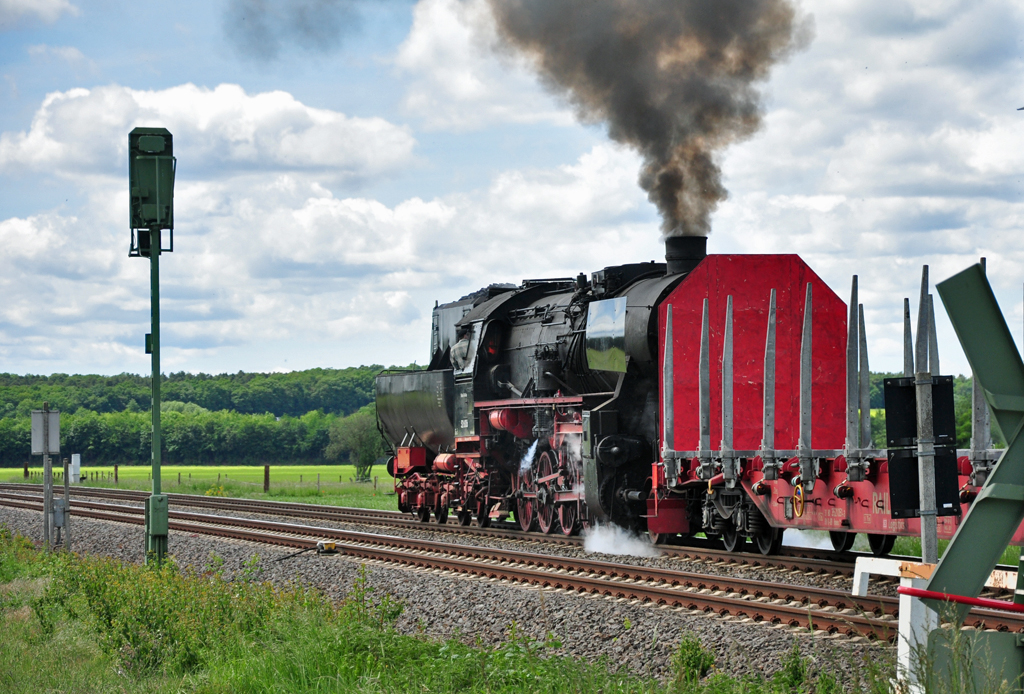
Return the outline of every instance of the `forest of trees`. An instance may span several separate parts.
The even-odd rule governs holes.
[[[384,367],[373,365],[338,370],[319,369],[277,374],[244,373],[216,375],[176,373],[163,377],[162,424],[165,462],[182,464],[307,463],[333,461],[365,464],[369,455],[373,461],[382,453],[373,409],[374,377]],[[49,401],[51,409],[60,410],[62,454],[81,453],[85,464],[148,464],[151,443],[149,378],[128,374],[113,376],[82,375],[22,376],[0,373],[0,466],[21,466],[29,457],[30,411]]]
[[[373,365],[339,369],[314,369],[284,373],[244,373],[214,375],[178,373],[163,376],[161,386],[162,400],[192,403],[210,411],[230,410],[238,413],[298,417],[315,410],[330,414],[350,414],[373,400],[374,378],[384,367]],[[0,374],[0,417],[25,416],[33,409],[40,409],[46,400],[52,408],[72,414],[82,408],[99,413],[148,410],[150,406],[150,377],[128,374],[113,376],[56,374],[47,376]]]

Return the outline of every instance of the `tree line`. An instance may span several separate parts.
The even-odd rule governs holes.
[[[369,475],[369,467],[383,455],[374,406],[374,377],[383,367],[373,365],[342,369],[316,369],[280,374],[243,373],[217,375],[179,373],[162,377],[163,460],[176,464],[349,463],[357,465],[357,475]],[[150,378],[131,374],[113,376],[56,374],[47,376],[0,374],[0,467],[20,466],[30,460],[30,412],[49,402],[51,409],[61,411],[61,455],[82,454],[84,464],[148,464],[151,458]]]
[[[182,372],[162,376],[161,389],[164,400],[192,403],[211,411],[229,410],[242,414],[272,414],[278,417],[299,417],[316,410],[331,414],[351,414],[373,400],[375,375],[384,367],[371,365],[341,369],[311,369],[286,373],[191,374]],[[72,413],[84,408],[100,414],[149,410],[151,403],[151,377],[124,373],[116,376],[54,374],[50,376],[19,375],[0,373],[0,417],[21,417],[49,402],[52,409]]]

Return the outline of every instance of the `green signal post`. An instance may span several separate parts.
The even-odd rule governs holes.
[[[129,135],[129,172],[131,241],[129,257],[149,257],[151,272],[151,333],[146,336],[145,345],[152,362],[152,492],[145,502],[146,559],[161,564],[167,552],[168,522],[168,497],[161,492],[161,458],[162,442],[160,413],[161,395],[160,370],[159,258],[162,252],[173,252],[173,195],[176,161],[173,155],[173,137],[165,128],[134,128]],[[168,246],[164,248],[162,232],[165,228],[169,231]]]

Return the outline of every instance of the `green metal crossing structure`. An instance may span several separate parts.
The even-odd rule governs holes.
[[[976,264],[937,285],[938,291],[993,417],[1007,440],[1008,446],[992,470],[927,583],[927,590],[954,596],[978,596],[999,559],[1024,519],[1024,436],[1020,435],[1024,417],[1024,364],[981,265]],[[974,651],[976,681],[994,674],[1019,688],[1024,667],[1024,635],[993,632],[964,632]],[[925,601],[944,616],[951,615],[955,629],[962,625],[970,606]],[[929,652],[939,667],[948,656],[945,632],[932,631],[929,640]],[[1017,591],[1014,602],[1024,602],[1021,580],[1023,565],[1018,570]]]

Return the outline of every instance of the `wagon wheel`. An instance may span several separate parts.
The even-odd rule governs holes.
[[[845,531],[830,531],[829,534],[833,548],[838,552],[845,552],[850,550],[853,546],[856,535],[857,534]]]
[[[754,537],[755,543],[760,553],[765,556],[777,554],[781,547],[782,529],[772,527],[766,524]]]
[[[457,518],[459,526],[469,526],[472,520],[473,515],[471,511],[465,510],[461,510],[457,512]]]
[[[438,525],[444,525],[447,523],[449,512],[449,506],[438,506],[434,511],[435,520]]]
[[[553,532],[556,520],[556,512],[550,482],[539,485],[536,490],[537,494],[537,520],[540,531],[546,534]],[[545,451],[539,456],[537,478],[550,477],[554,472],[554,457],[551,451]]]
[[[872,554],[876,556],[884,556],[889,554],[893,549],[896,538],[894,535],[868,534],[868,541]]]
[[[729,522],[727,528],[723,529],[721,535],[725,550],[731,552],[743,551],[743,548],[746,543],[746,538],[740,535],[734,524]]]
[[[526,532],[530,531],[535,524],[536,518],[536,500],[533,498],[518,498],[516,501],[516,519],[521,529]],[[530,470],[526,469],[520,473],[520,489],[530,489],[532,482],[532,476]]]
[[[429,522],[431,513],[431,508],[424,506],[416,509],[416,513],[418,518],[420,522],[425,523]]]
[[[558,507],[558,518],[562,533],[568,537],[576,533],[578,529],[578,515],[579,517],[577,502],[572,502],[563,504]]]

